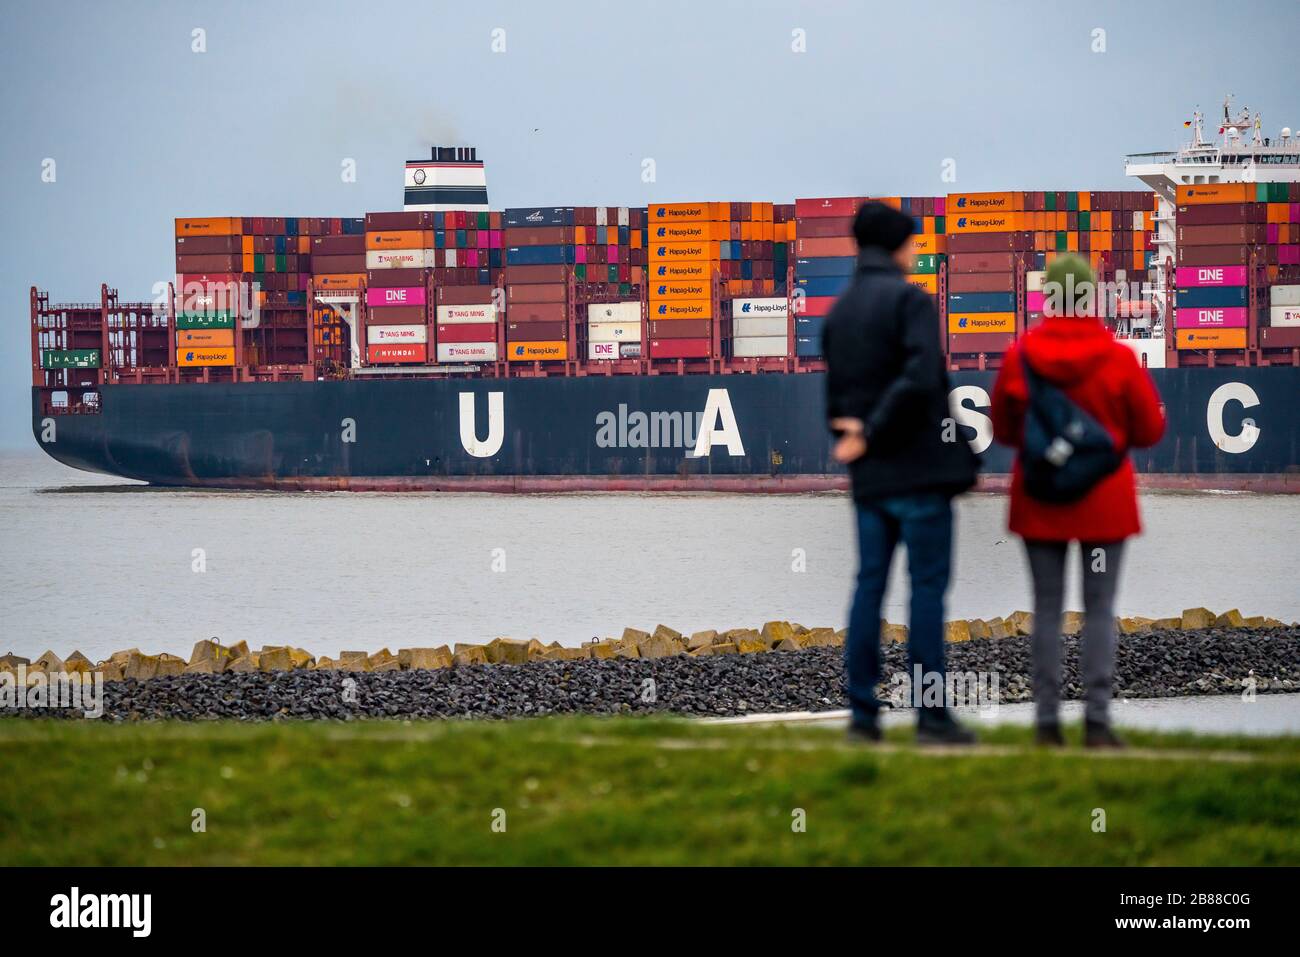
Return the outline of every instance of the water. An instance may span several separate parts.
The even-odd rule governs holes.
[[[855,566],[849,499],[839,494],[788,496],[597,494],[550,496],[224,492],[155,489],[67,469],[38,452],[0,454],[0,592],[4,613],[0,649],[34,657],[50,647],[62,655],[78,649],[96,661],[123,647],[187,654],[197,639],[297,645],[317,654],[532,636],[568,644],[662,622],[683,631],[750,626],[775,618],[842,627]],[[1133,545],[1119,599],[1119,613],[1164,616],[1197,606],[1300,619],[1300,542],[1296,498],[1253,494],[1154,493],[1142,496],[1147,533]],[[958,557],[948,617],[992,617],[1030,606],[1019,543],[1005,530],[1005,497],[969,496],[958,504]],[[906,590],[895,584],[886,617],[906,621]],[[194,571],[199,548],[207,570]],[[1080,608],[1077,586],[1068,606]]]

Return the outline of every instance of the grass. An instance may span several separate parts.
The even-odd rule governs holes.
[[[640,718],[584,718],[497,722],[109,724],[0,719],[0,864],[184,865],[625,864],[871,864],[1296,865],[1300,855],[1300,740],[1129,734],[1141,751],[1116,757],[1034,751],[1023,728],[987,731],[981,751],[962,755],[928,753],[904,743],[911,737],[899,729],[884,750],[848,745],[837,730],[802,727],[734,727]],[[1095,808],[1106,811],[1106,833],[1093,832]],[[206,832],[191,830],[196,807],[206,812]],[[806,831],[791,829],[796,808],[806,814]],[[505,811],[505,832],[492,830],[496,808]]]

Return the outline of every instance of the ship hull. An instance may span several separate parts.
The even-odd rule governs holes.
[[[455,380],[423,379],[103,386],[98,414],[43,416],[33,389],[33,434],[46,453],[69,466],[169,486],[298,490],[457,490],[515,492],[606,490],[801,492],[846,488],[845,472],[832,460],[824,424],[824,376],[818,373],[696,376],[594,376],[540,379]],[[1153,369],[1170,425],[1160,445],[1131,453],[1144,486],[1300,491],[1300,368]],[[991,442],[987,416],[993,373],[952,373],[954,414],[965,437],[982,453],[985,488],[1003,488],[1013,460],[1010,450]]]

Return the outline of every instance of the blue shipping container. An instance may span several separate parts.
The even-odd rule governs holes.
[[[1010,292],[985,292],[981,293],[968,293],[952,294],[948,296],[948,312],[984,313],[997,312],[1011,312],[1015,310],[1015,294]]]
[[[1243,307],[1248,305],[1248,292],[1246,287],[1234,286],[1225,287],[1179,288],[1176,293],[1176,307],[1181,308]]]
[[[821,339],[818,337],[814,339],[810,338],[796,338],[796,356],[801,357],[820,357],[822,353]]]
[[[856,257],[850,256],[840,257],[798,258],[795,263],[796,276],[805,277],[850,276],[855,272]]]
[[[574,247],[570,245],[544,245],[527,247],[511,247],[507,249],[506,265],[529,265],[574,264]]]
[[[852,278],[848,276],[837,276],[835,277],[811,277],[795,278],[796,285],[804,290],[807,296],[840,296],[849,286]]]
[[[504,226],[511,227],[574,226],[574,207],[559,207],[557,208],[512,208],[504,210]]]

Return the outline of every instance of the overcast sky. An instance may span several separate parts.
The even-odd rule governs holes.
[[[28,288],[34,283],[60,301],[97,300],[101,281],[140,301],[173,268],[173,218],[179,215],[342,215],[401,208],[402,162],[440,144],[475,144],[486,161],[491,205],[643,205],[653,201],[714,199],[789,202],[802,195],[936,195],[954,190],[1139,188],[1123,177],[1123,154],[1177,147],[1196,104],[1215,118],[1225,92],[1263,113],[1266,133],[1300,125],[1300,95],[1295,72],[1300,2],[1273,2],[897,2],[566,2],[257,0],[253,2],[77,2],[6,0],[0,6],[0,67],[3,71],[3,255],[0,262],[0,446],[31,446]],[[345,159],[356,161],[357,182],[341,181]],[[654,160],[656,182],[642,182],[643,160]],[[956,183],[940,180],[946,159],[955,161]],[[45,160],[54,159],[55,183],[41,182]],[[194,52],[194,30],[202,29],[207,52]]]

